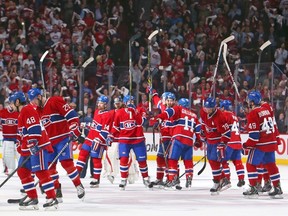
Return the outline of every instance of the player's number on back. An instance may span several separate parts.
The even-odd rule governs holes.
[[[274,122],[272,117],[267,117],[269,118],[264,118],[264,120],[262,126],[262,130],[267,132],[265,133],[268,134],[269,134],[273,132],[274,134]]]
[[[190,119],[191,123],[190,127],[189,125],[189,120],[188,116],[186,116],[184,117],[185,121],[184,130],[189,130],[189,126],[190,128],[191,133],[192,132],[194,131],[194,118],[192,118]]]
[[[234,121],[231,128],[231,132],[235,132],[236,135],[239,135],[239,122]]]

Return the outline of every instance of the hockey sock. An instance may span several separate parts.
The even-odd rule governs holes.
[[[168,168],[169,166],[168,175],[168,179],[169,181],[173,181],[174,180],[177,175],[178,177],[178,160],[174,160],[170,159],[168,161]]]
[[[220,180],[222,176],[222,172],[221,165],[218,161],[210,160],[209,159],[209,163],[212,171],[213,179],[216,181],[220,181]]]
[[[256,166],[252,165],[253,164],[246,163],[246,167],[248,176],[249,184],[252,186],[256,186],[256,185],[258,181],[258,174]]]
[[[264,167],[268,172],[270,176],[271,181],[274,187],[277,187],[279,185],[280,181],[280,175],[279,170],[276,164],[277,163],[267,163],[269,164],[265,164]]]
[[[35,189],[34,179],[31,175],[31,171],[29,169],[22,167],[17,170],[17,173],[21,181],[22,185],[24,189],[27,194],[28,197],[33,199],[38,197],[37,194],[36,187]]]
[[[75,166],[74,167],[74,163],[72,159],[68,159],[70,160],[64,160],[60,162],[62,166],[66,171],[69,177],[72,181],[75,186],[77,186],[81,184],[80,176]]]
[[[230,170],[229,163],[227,161],[223,161],[222,164],[222,176],[228,178],[226,179],[230,180]]]
[[[55,188],[59,188],[60,187],[59,180],[59,175],[56,169],[57,163],[53,163],[49,170],[50,175],[54,182],[54,184]]]
[[[191,176],[193,179],[193,164],[192,160],[184,160],[184,164],[185,168],[186,178]]]
[[[128,177],[128,168],[129,170],[128,165],[129,158],[127,157],[121,157],[120,160],[120,170],[121,178],[123,179],[127,179]]]
[[[139,169],[143,178],[149,177],[148,176],[148,170],[147,161],[146,160],[144,161],[138,161],[139,167]]]
[[[77,168],[79,174],[80,174],[86,164],[87,159],[89,155],[89,152],[83,149],[81,149],[79,153],[78,159],[76,164],[76,168]]]
[[[234,160],[232,161],[235,167],[237,175],[239,180],[244,180],[245,175],[245,171],[244,166],[241,160]]]
[[[93,177],[96,179],[100,179],[100,177],[102,169],[102,159],[100,158],[92,158],[93,164]]]
[[[40,171],[35,172],[35,173],[38,178],[42,188],[46,194],[47,196],[47,198],[56,198],[56,196],[54,188],[54,184],[52,178],[51,178],[48,170],[42,170]]]
[[[156,160],[157,166],[157,170],[156,177],[158,180],[162,180],[164,176],[164,173],[166,169],[165,159],[163,157],[157,156]]]

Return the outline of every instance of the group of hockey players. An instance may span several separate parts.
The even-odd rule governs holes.
[[[215,98],[209,97],[204,101],[199,117],[189,109],[189,100],[183,97],[177,101],[175,95],[170,92],[164,92],[160,98],[154,89],[147,89],[152,95],[152,102],[162,111],[152,118],[153,130],[159,130],[160,136],[160,143],[156,160],[157,168],[155,181],[151,181],[148,173],[147,156],[143,125],[146,120],[146,111],[135,106],[133,96],[127,95],[123,98],[114,98],[115,109],[108,110],[109,98],[103,95],[97,98],[97,108],[87,136],[81,135],[78,114],[61,97],[55,96],[47,98],[42,90],[33,87],[27,92],[28,100],[22,92],[16,92],[9,97],[9,106],[0,114],[4,140],[4,150],[3,159],[7,174],[15,169],[14,148],[15,144],[20,155],[17,172],[26,195],[19,203],[20,209],[38,209],[38,197],[36,189],[35,176],[39,179],[39,185],[47,200],[43,208],[57,208],[62,199],[61,185],[56,167],[58,160],[75,186],[79,200],[85,197],[85,191],[80,179],[80,174],[87,162],[88,157],[91,157],[93,168],[93,177],[89,187],[99,187],[102,170],[102,164],[105,154],[106,166],[111,166],[111,172],[105,175],[113,183],[119,165],[121,180],[118,188],[125,190],[127,182],[132,183],[136,180],[129,180],[129,169],[134,166],[136,160],[145,186],[149,188],[157,187],[166,189],[181,190],[180,180],[183,175],[186,179],[185,187],[189,189],[192,185],[193,173],[193,148],[204,148],[212,173],[213,185],[209,192],[214,195],[231,187],[229,161],[234,164],[238,178],[237,186],[242,187],[245,183],[244,179],[245,171],[241,158],[241,154],[247,155],[246,171],[248,175],[249,189],[242,194],[248,198],[257,197],[260,193],[267,192],[271,198],[282,198],[283,193],[280,185],[280,174],[275,161],[275,152],[280,141],[277,127],[271,106],[262,100],[261,95],[258,91],[251,91],[247,97],[248,106],[247,121],[248,140],[243,142],[240,136],[238,119],[232,110],[232,103],[228,100],[224,100],[217,106]],[[71,142],[73,140],[82,144],[76,165],[74,166]],[[179,164],[182,160],[185,168],[184,174],[179,176]],[[108,153],[112,148],[115,153],[110,160]],[[262,177],[265,182],[262,188]],[[115,157],[120,160],[115,161]]]

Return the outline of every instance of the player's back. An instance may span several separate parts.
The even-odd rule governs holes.
[[[174,121],[173,122],[172,135],[172,139],[174,138],[180,141],[184,144],[188,145],[192,145],[193,143],[192,141],[195,133],[200,133],[200,125],[196,114],[188,109],[181,106],[174,106],[173,108],[175,111],[175,115],[172,117]]]
[[[229,111],[223,111],[223,114],[225,117],[230,129],[230,139],[227,143],[231,148],[236,149],[240,149],[242,148],[242,144],[241,139],[239,127],[239,122],[237,117],[233,112]]]

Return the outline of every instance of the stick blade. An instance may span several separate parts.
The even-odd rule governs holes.
[[[91,57],[85,61],[82,66],[84,68],[85,68],[93,61],[95,60],[93,59],[95,58]]]

